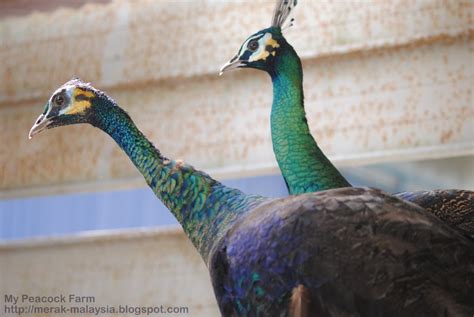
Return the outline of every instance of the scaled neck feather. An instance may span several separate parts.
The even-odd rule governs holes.
[[[287,184],[290,194],[298,194],[341,187],[346,187],[350,185],[323,153],[311,135],[305,114],[302,82],[303,74],[300,60],[293,48],[286,42],[283,50],[276,55],[274,67],[270,74],[273,84],[273,100],[271,116],[271,127],[273,147],[277,161]]]
[[[91,123],[111,136],[126,153],[144,177],[148,185],[178,220],[186,233],[206,262],[213,244],[239,216],[264,201],[263,197],[247,195],[236,189],[229,188],[202,172],[196,170],[191,166],[179,161],[170,160],[164,157],[138,129],[126,112],[116,105],[111,104],[111,100],[104,100],[96,106],[97,110],[95,117]]]

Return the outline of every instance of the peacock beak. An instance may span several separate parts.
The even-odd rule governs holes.
[[[45,114],[41,114],[38,118],[35,123],[30,130],[28,135],[29,139],[32,139],[33,136],[41,132],[47,128],[51,122],[51,120],[47,118]]]
[[[220,68],[219,76],[223,74],[223,72],[240,67],[240,66],[244,66],[244,64],[239,58],[238,54],[232,58],[232,59],[222,66],[221,70]]]

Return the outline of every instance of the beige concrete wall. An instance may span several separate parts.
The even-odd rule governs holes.
[[[153,314],[149,316],[200,316],[205,317],[218,316],[218,310],[207,270],[203,262],[181,229],[160,230],[125,231],[115,233],[87,235],[38,241],[28,241],[11,244],[0,244],[0,294],[2,294],[0,315],[4,316],[4,294],[18,295],[27,294],[33,296],[54,296],[63,294],[67,297],[65,307],[84,306],[88,303],[69,303],[69,294],[95,297],[95,302],[88,306],[121,306],[146,307],[160,306],[169,307],[188,307],[188,314]],[[28,314],[28,316],[63,316],[63,314]],[[97,316],[113,316],[113,314],[100,314]],[[29,306],[26,302],[18,307]],[[48,304],[41,304],[35,306],[48,306]],[[135,316],[130,312],[127,316]]]
[[[183,159],[219,178],[255,175],[278,171],[271,148],[269,128],[271,86],[268,76],[258,71],[242,70],[217,77],[217,68],[235,53],[243,40],[250,34],[268,25],[273,7],[273,1],[228,2],[220,1],[181,2],[165,1],[113,1],[106,4],[90,4],[77,8],[65,8],[0,19],[0,143],[0,197],[4,197],[145,185],[139,174],[111,140],[100,132],[85,126],[63,128],[43,134],[31,141],[27,141],[27,132],[50,94],[56,87],[73,76],[79,76],[111,94],[129,112],[146,135],[169,156]],[[371,1],[302,1],[295,11],[296,25],[287,31],[287,37],[304,59],[306,104],[311,128],[322,147],[339,166],[366,164],[370,162],[409,160],[431,157],[447,157],[473,153],[474,113],[472,98],[474,38],[473,1],[400,0],[395,2]]]

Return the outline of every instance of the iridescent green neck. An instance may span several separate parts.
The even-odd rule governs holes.
[[[323,153],[310,133],[304,109],[302,81],[303,76],[300,59],[289,44],[284,43],[284,48],[277,54],[271,75],[273,84],[273,100],[271,116],[271,127],[273,147],[277,161],[287,184],[290,194],[298,194],[348,186],[350,185]]]
[[[238,190],[226,187],[206,174],[195,170],[192,166],[165,158],[139,130],[125,111],[107,101],[102,101],[96,106],[96,112],[91,123],[109,134],[127,154],[144,177],[148,185],[179,221],[188,236],[207,264],[209,252],[215,242],[225,231],[228,226],[236,220],[238,216],[262,202],[264,198],[247,195]]]

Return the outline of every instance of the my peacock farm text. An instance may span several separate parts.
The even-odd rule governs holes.
[[[18,295],[10,294],[4,294],[4,304],[3,314],[8,315],[51,314],[58,314],[62,315],[69,314],[85,314],[90,315],[113,314],[142,315],[165,314],[188,314],[190,309],[186,306],[166,306],[162,305],[148,306],[118,305],[119,306],[107,305],[97,305],[95,296],[80,296],[73,294],[62,294],[46,296],[36,296],[25,294]]]
[[[79,296],[74,294],[70,294],[66,295],[62,294],[49,296],[34,296],[26,294],[19,295],[7,294],[4,297],[5,303],[11,303],[15,305],[21,303],[21,304],[42,303],[95,303],[96,301],[95,296]]]

